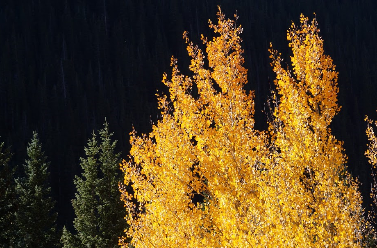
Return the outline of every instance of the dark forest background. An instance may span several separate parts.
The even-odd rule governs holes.
[[[376,120],[377,98],[377,1],[370,0],[212,0],[44,0],[0,0],[0,141],[11,147],[14,154],[12,164],[21,165],[26,157],[26,147],[34,130],[38,132],[46,154],[50,161],[51,184],[58,214],[58,226],[71,225],[74,216],[71,204],[75,189],[73,182],[74,175],[80,174],[79,157],[84,156],[84,148],[93,131],[101,128],[106,117],[124,159],[129,151],[128,138],[133,125],[140,134],[151,130],[151,124],[158,119],[156,91],[168,92],[161,82],[163,72],[170,72],[170,56],[175,55],[182,73],[188,73],[189,59],[182,36],[183,31],[187,30],[192,41],[201,45],[200,34],[212,37],[212,32],[208,27],[208,19],[216,20],[217,5],[221,6],[227,17],[233,18],[233,14],[237,13],[244,30],[242,35],[245,52],[245,67],[249,69],[247,90],[256,90],[256,128],[266,129],[265,106],[274,77],[270,63],[268,49],[270,41],[280,51],[288,62],[290,54],[285,34],[293,21],[298,24],[300,12],[311,18],[316,16],[324,39],[325,52],[332,57],[339,73],[339,103],[343,108],[332,124],[333,131],[337,138],[344,141],[350,173],[359,178],[366,208],[370,203],[370,166],[364,156],[367,140],[365,133],[366,124],[363,120],[366,114]]]

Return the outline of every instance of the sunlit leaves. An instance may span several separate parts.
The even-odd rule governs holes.
[[[373,202],[372,207],[372,211],[370,217],[371,222],[375,224],[376,224],[377,210],[377,138],[374,131],[373,127],[376,126],[377,122],[370,120],[366,115],[365,120],[367,123],[367,127],[366,132],[369,142],[367,146],[368,146],[368,148],[365,153],[369,160],[369,162],[372,166],[371,171],[372,178],[371,193],[371,197]],[[374,232],[372,236],[375,243],[377,243],[377,234]]]
[[[128,234],[133,240],[134,245],[142,247],[176,247],[180,245],[194,247],[227,246],[245,246],[251,241],[250,232],[255,222],[261,222],[258,212],[263,211],[262,202],[259,198],[259,182],[261,177],[261,169],[266,151],[266,138],[264,133],[254,130],[254,103],[252,94],[246,94],[242,87],[247,83],[246,75],[247,71],[242,65],[243,61],[240,34],[242,30],[234,21],[228,19],[219,11],[217,25],[210,23],[210,27],[219,35],[211,40],[203,37],[203,42],[206,46],[205,54],[200,48],[189,41],[187,33],[184,34],[188,47],[188,53],[192,58],[190,68],[194,75],[190,77],[182,75],[178,68],[176,59],[172,59],[172,73],[170,81],[165,74],[162,82],[169,87],[169,96],[159,96],[159,105],[163,116],[153,128],[151,134],[138,137],[133,133],[131,139],[131,157],[123,166],[125,173],[125,185],[131,183],[134,192],[132,196],[124,192],[124,198],[134,199],[139,203],[135,204],[126,200],[127,208],[135,210],[130,217],[130,229]],[[194,86],[197,90],[197,97],[190,94]],[[208,59],[209,68],[204,67],[204,59]]]
[[[281,55],[271,47],[270,51],[273,69],[277,76],[275,82],[277,99],[275,99],[276,107],[273,113],[274,119],[270,124],[272,139],[277,151],[273,156],[281,171],[281,177],[285,184],[278,185],[282,192],[281,204],[296,207],[289,209],[285,209],[280,213],[282,218],[304,227],[304,231],[297,237],[291,237],[300,240],[300,246],[311,247],[325,247],[329,246],[346,247],[360,245],[362,216],[361,199],[356,183],[352,180],[345,167],[346,159],[341,143],[332,135],[329,126],[333,118],[340,108],[337,104],[337,95],[338,91],[337,82],[338,75],[330,57],[324,54],[323,47],[323,41],[319,34],[318,25],[315,18],[310,23],[307,18],[301,15],[300,20],[300,26],[292,25],[288,32],[287,38],[293,53],[291,58],[292,70],[283,68]]]
[[[293,52],[292,60],[293,70],[283,69],[281,55],[271,48],[272,67],[276,75],[276,91],[272,100],[276,107],[273,111],[273,118],[270,122],[269,132],[254,130],[254,92],[246,93],[243,87],[247,82],[247,71],[243,66],[244,59],[240,36],[242,29],[234,20],[226,19],[219,8],[217,24],[209,23],[216,35],[212,40],[202,36],[205,52],[189,40],[188,33],[184,33],[188,54],[192,57],[190,66],[193,76],[181,75],[176,58],[171,59],[172,75],[163,74],[163,82],[169,89],[169,96],[158,95],[161,118],[154,126],[151,133],[138,136],[135,131],[131,133],[131,144],[130,157],[124,161],[122,167],[125,174],[123,200],[130,213],[128,217],[130,228],[126,233],[136,247],[356,247],[360,241],[361,198],[356,184],[346,171],[346,160],[341,143],[332,134],[329,125],[340,108],[337,104],[337,73],[330,57],[323,54],[323,44],[315,18],[310,24],[307,18],[301,16],[299,28],[293,24],[287,35]]]

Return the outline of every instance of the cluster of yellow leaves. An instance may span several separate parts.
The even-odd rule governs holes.
[[[377,126],[377,122],[374,122],[371,120],[366,116],[365,120],[367,123],[367,127],[366,132],[369,142],[367,152],[366,150],[365,154],[369,159],[369,163],[372,164],[374,170],[375,169],[377,168],[377,138],[375,134],[372,126],[373,124]]]
[[[377,208],[377,138],[375,134],[373,129],[373,125],[377,127],[377,121],[374,122],[367,117],[369,116],[366,116],[365,121],[367,122],[367,126],[366,133],[369,141],[368,148],[365,154],[369,159],[369,163],[372,165],[372,169],[371,174],[373,178],[373,182],[371,190],[371,197],[373,201],[374,207],[375,208]],[[374,216],[370,216],[375,219],[372,220],[376,222],[375,218],[377,217],[377,209],[374,209]]]
[[[133,193],[123,190],[123,200],[130,213],[128,217],[130,227],[126,233],[135,247],[336,247],[355,247],[360,239],[361,198],[355,183],[347,173],[345,166],[346,159],[340,142],[333,137],[328,126],[339,108],[337,104],[337,73],[330,57],[323,55],[323,48],[315,20],[309,25],[306,18],[302,17],[300,28],[292,27],[287,34],[294,54],[292,58],[293,72],[282,69],[280,56],[271,49],[273,68],[277,75],[276,83],[277,93],[274,121],[270,123],[270,132],[254,130],[254,102],[252,93],[246,94],[243,87],[247,82],[247,71],[243,66],[243,62],[240,33],[243,29],[232,20],[226,19],[219,8],[218,23],[209,25],[218,36],[209,41],[202,36],[206,49],[205,53],[191,42],[184,33],[188,46],[187,51],[192,58],[190,68],[193,73],[192,77],[181,75],[176,60],[172,58],[172,75],[170,81],[164,74],[163,83],[169,87],[169,96],[159,96],[159,107],[163,116],[148,135],[138,136],[132,132],[130,157],[122,166],[125,176],[124,185],[132,185]],[[201,201],[195,201],[197,196],[201,196]],[[209,68],[204,67],[207,58]]]
[[[274,111],[274,120],[270,125],[270,131],[276,152],[272,155],[277,166],[274,173],[279,173],[282,181],[278,186],[282,197],[281,201],[292,208],[281,213],[287,222],[298,222],[304,235],[300,236],[300,244],[306,247],[354,247],[362,238],[360,231],[362,219],[361,197],[356,183],[346,171],[346,158],[341,143],[332,135],[329,126],[333,118],[340,108],[337,104],[337,95],[338,91],[337,82],[338,75],[330,57],[324,54],[323,47],[323,41],[319,34],[318,24],[315,19],[309,23],[307,18],[301,15],[299,28],[294,25],[288,30],[288,38],[293,54],[291,58],[293,71],[285,70],[281,65],[282,57],[274,50],[270,48],[273,69],[277,76],[275,82],[278,96],[277,105]],[[294,232],[292,238],[296,238]]]

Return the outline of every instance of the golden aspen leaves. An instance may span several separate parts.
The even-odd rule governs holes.
[[[247,70],[243,66],[244,61],[240,35],[243,29],[234,20],[226,19],[219,8],[217,24],[209,23],[216,36],[212,39],[201,37],[206,48],[205,53],[190,41],[186,31],[184,35],[191,62],[192,77],[182,75],[178,68],[177,59],[172,59],[172,73],[170,79],[164,73],[163,82],[169,89],[169,96],[159,96],[159,107],[163,115],[149,134],[141,136],[131,133],[131,146],[130,157],[122,165],[125,176],[124,184],[132,187],[133,194],[124,192],[123,200],[130,213],[128,217],[130,227],[126,233],[135,247],[352,247],[360,245],[361,197],[357,190],[357,185],[345,171],[346,160],[341,143],[334,138],[328,125],[340,108],[337,104],[337,73],[330,57],[323,54],[323,41],[318,34],[319,30],[315,19],[309,23],[307,18],[301,16],[299,28],[293,24],[287,35],[293,52],[292,63],[293,71],[283,69],[279,54],[271,48],[272,67],[276,75],[275,107],[268,132],[254,129],[254,93],[246,93],[243,87],[247,82]],[[193,86],[198,89],[195,97],[190,93]],[[205,58],[209,67],[205,67]]]

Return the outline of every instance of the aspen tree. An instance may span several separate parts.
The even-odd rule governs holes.
[[[364,232],[365,239],[368,245],[370,245],[366,247],[373,247],[377,246],[377,234],[371,224],[372,222],[376,227],[377,209],[377,138],[374,132],[373,126],[377,126],[377,122],[370,119],[366,115],[365,120],[367,123],[366,135],[367,135],[369,142],[367,146],[368,147],[365,153],[372,167],[371,168],[372,181],[370,198],[372,198],[372,205],[371,203],[372,210],[368,214],[369,219],[370,223],[367,223],[366,229]]]
[[[162,117],[148,135],[137,136],[135,130],[131,135],[131,158],[123,163],[123,169],[125,173],[125,185],[132,184],[133,194],[123,191],[123,198],[130,212],[129,219],[130,228],[127,233],[136,247],[238,247],[253,246],[252,236],[258,233],[257,224],[262,222],[263,214],[262,202],[259,198],[262,164],[267,149],[265,145],[266,138],[265,133],[254,130],[254,106],[253,93],[247,94],[243,88],[247,81],[247,71],[243,66],[243,60],[240,35],[242,28],[236,25],[234,20],[225,19],[224,15],[219,9],[217,25],[210,22],[210,26],[218,36],[209,41],[202,36],[203,43],[207,46],[205,53],[190,41],[184,32],[188,53],[192,57],[190,69],[193,73],[192,77],[182,75],[178,68],[176,59],[172,58],[172,75],[170,81],[164,74],[163,83],[169,87],[170,96],[159,96],[159,105]],[[203,199],[197,203],[194,199],[199,195]],[[194,86],[197,91],[197,96],[192,96]],[[209,68],[204,67],[207,58]]]
[[[369,162],[372,166],[371,175],[372,173],[373,181],[371,191],[371,195],[373,202],[374,207],[377,207],[377,192],[376,194],[377,186],[377,179],[376,175],[377,163],[377,138],[375,134],[372,126],[377,124],[377,122],[374,122],[367,117],[366,116],[365,120],[367,123],[367,127],[366,132],[369,142],[367,151],[365,153],[369,160]],[[373,211],[376,212],[376,210]]]
[[[356,181],[352,179],[347,171],[346,162],[346,156],[341,142],[334,137],[329,126],[333,118],[340,109],[337,100],[338,88],[337,84],[338,74],[330,56],[324,54],[323,41],[319,34],[318,24],[315,17],[311,22],[301,14],[299,27],[293,23],[287,34],[287,38],[293,53],[291,57],[292,69],[283,69],[281,55],[271,47],[270,51],[273,69],[276,74],[276,92],[274,99],[276,106],[273,113],[274,119],[269,125],[273,143],[276,148],[272,158],[277,167],[274,171],[281,180],[277,182],[279,204],[282,209],[280,213],[280,223],[286,223],[281,227],[286,241],[294,239],[296,243],[291,247],[354,247],[360,245],[362,216],[361,198]]]
[[[159,96],[159,106],[162,116],[150,133],[139,136],[133,131],[130,139],[131,147],[129,159],[124,161],[122,166],[125,176],[122,198],[129,212],[128,218],[130,226],[124,238],[132,238],[132,244],[136,247],[343,247],[354,247],[360,245],[361,198],[356,183],[346,171],[346,161],[341,142],[337,141],[328,127],[333,117],[339,110],[337,103],[337,73],[330,57],[323,55],[322,39],[318,35],[318,29],[315,20],[310,24],[302,15],[300,27],[292,26],[287,35],[294,54],[292,58],[293,72],[282,69],[280,55],[271,48],[272,65],[277,75],[276,83],[277,89],[274,100],[276,104],[268,132],[254,130],[254,94],[244,92],[243,86],[247,83],[247,71],[243,66],[243,60],[240,35],[242,28],[233,20],[226,19],[219,8],[217,25],[210,22],[210,26],[218,36],[211,40],[201,37],[206,47],[205,52],[188,40],[188,34],[184,32],[188,53],[192,58],[190,68],[194,76],[185,76],[180,73],[176,59],[172,58],[172,75],[170,80],[164,75],[163,82],[169,89],[169,96]],[[208,68],[204,65],[208,59]]]

